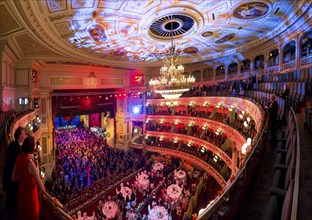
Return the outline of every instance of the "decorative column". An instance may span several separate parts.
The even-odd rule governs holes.
[[[229,78],[228,73],[228,64],[224,64],[225,66],[225,80],[227,80]]]
[[[213,65],[213,80],[216,80],[216,69]]]
[[[117,98],[116,101],[117,108],[116,115],[116,143],[115,147],[119,149],[127,151],[129,142],[128,141],[129,131],[127,131],[127,127],[130,127],[126,124],[129,124],[129,120],[127,117],[127,103],[128,99],[127,97],[123,97],[121,98]],[[143,126],[145,125],[145,121],[144,119]]]
[[[251,57],[250,59],[251,63],[250,61],[250,66],[249,75],[252,75],[254,72],[255,64],[254,66],[254,61],[255,57]]]
[[[295,59],[295,67],[298,68],[300,67],[300,35],[297,35],[296,38],[296,44]]]
[[[268,67],[268,61],[269,51],[265,51],[264,56],[264,74],[267,74],[268,70],[267,71]]]
[[[238,65],[237,78],[239,78],[241,74],[241,62],[243,61],[238,60],[238,63],[237,61]]]
[[[279,71],[282,71],[283,69],[283,46],[281,43],[279,46]]]

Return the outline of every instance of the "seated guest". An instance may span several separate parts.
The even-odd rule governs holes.
[[[117,196],[118,199],[122,201],[124,201],[124,198],[121,192],[119,192]]]

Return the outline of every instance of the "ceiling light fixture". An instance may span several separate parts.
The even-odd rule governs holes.
[[[149,82],[149,85],[152,91],[156,93],[160,93],[165,99],[174,99],[179,98],[182,94],[190,89],[190,85],[195,82],[195,76],[190,76],[186,78],[183,74],[184,72],[184,66],[179,63],[181,50],[177,49],[173,43],[173,22],[171,22],[171,46],[165,53],[164,61],[164,65],[160,69],[160,76],[155,79],[151,79]]]

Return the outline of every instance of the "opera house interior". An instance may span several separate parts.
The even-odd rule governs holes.
[[[312,220],[312,168],[312,2],[307,0],[0,0],[0,219],[39,220],[211,220],[249,220],[253,219],[276,220]]]

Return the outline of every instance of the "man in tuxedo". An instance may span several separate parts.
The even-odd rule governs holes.
[[[290,91],[287,84],[285,84],[283,88],[283,90],[281,94],[281,97],[284,98],[288,97],[290,92]]]
[[[6,158],[4,167],[3,180],[3,190],[6,194],[5,203],[7,210],[8,215],[10,220],[11,219],[16,218],[17,204],[18,186],[18,182],[12,181],[11,182],[11,178],[13,170],[17,156],[21,153],[21,146],[23,142],[26,137],[26,129],[20,126],[15,130],[14,134],[14,138],[15,140],[10,143],[7,150]]]
[[[277,140],[276,137],[276,122],[278,111],[278,104],[276,100],[276,96],[275,95],[271,95],[269,106],[267,107],[268,109],[268,114],[269,126],[271,138],[271,143],[274,144],[275,144]]]

